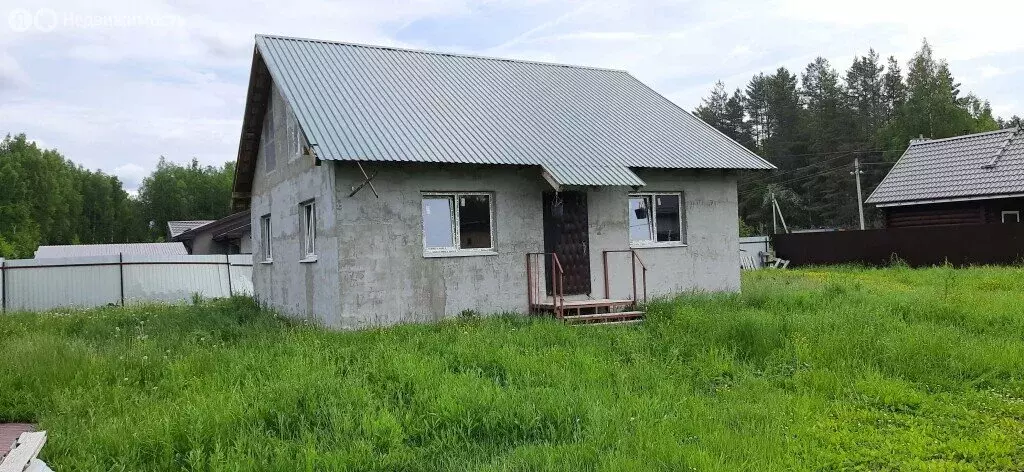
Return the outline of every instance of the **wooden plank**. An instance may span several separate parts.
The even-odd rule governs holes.
[[[0,463],[0,472],[24,472],[31,462],[38,455],[46,441],[46,431],[41,432],[28,432],[22,433],[11,452]]]

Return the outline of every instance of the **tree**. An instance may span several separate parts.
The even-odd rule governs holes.
[[[149,236],[155,240],[161,240],[166,233],[167,222],[172,220],[217,219],[227,216],[230,210],[231,188],[234,171],[234,163],[227,163],[221,167],[201,166],[195,158],[186,166],[179,165],[161,158],[155,171],[148,177],[144,179],[139,191],[139,198],[143,213],[150,224]]]
[[[745,120],[744,97],[738,88],[731,97],[726,92],[723,82],[717,81],[709,96],[702,99],[702,104],[695,109],[694,114],[699,118],[749,149],[753,149],[754,145],[749,123]]]

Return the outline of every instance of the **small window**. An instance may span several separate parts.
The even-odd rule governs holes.
[[[1002,211],[1001,215],[1001,219],[1002,223],[1020,223],[1020,211]]]
[[[654,245],[674,245],[685,244],[684,232],[685,228],[682,210],[682,193],[650,193],[630,195],[628,206],[629,235],[631,245],[637,246]]]
[[[452,193],[450,194],[428,194],[423,196],[422,204],[424,249],[428,252],[475,251],[493,250],[492,199],[490,194],[482,193]]]
[[[264,262],[272,262],[273,258],[271,240],[272,242],[271,233],[271,222],[270,213],[261,217],[260,222],[260,237],[261,249]]]
[[[316,232],[316,213],[314,200],[301,204],[302,215],[303,249],[303,259],[314,259],[316,256],[315,248]]]

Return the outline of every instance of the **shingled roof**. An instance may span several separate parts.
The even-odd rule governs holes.
[[[393,161],[486,164],[538,165],[560,185],[610,185],[641,186],[645,183],[629,169],[639,167],[713,169],[771,169],[775,167],[623,71],[285,37],[258,35],[239,159],[241,176],[250,160],[254,163],[257,145],[245,139],[258,139],[263,109],[268,92],[267,75],[281,91],[320,160]],[[243,196],[248,190],[236,179],[236,192]]]
[[[1016,128],[943,139],[914,141],[866,201],[881,207],[889,206],[1008,197],[1024,195],[1024,130]]]

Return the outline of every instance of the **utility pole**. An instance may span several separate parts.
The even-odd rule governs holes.
[[[851,173],[855,175],[856,180],[857,198],[859,216],[860,230],[865,230],[865,223],[863,202],[861,182],[861,173],[859,159],[855,157],[854,162],[854,172]]]
[[[774,192],[772,192],[771,195],[772,208],[773,222],[773,234],[778,234],[777,227],[777,214],[776,210]]]

